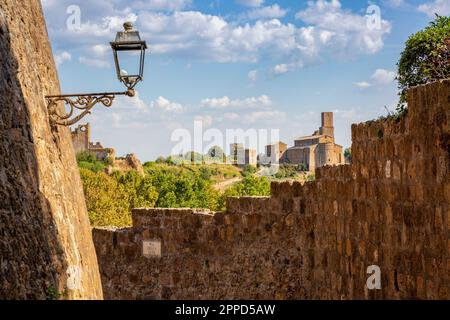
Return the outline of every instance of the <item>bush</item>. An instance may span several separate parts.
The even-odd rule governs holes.
[[[242,171],[242,176],[245,177],[247,177],[256,174],[256,172],[259,170],[255,167],[250,165],[245,165]]]
[[[412,87],[425,84],[442,79],[450,78],[450,17],[437,16],[435,20],[427,27],[423,30],[413,35],[407,40],[405,49],[402,53],[398,65],[398,74],[400,102],[399,101],[398,111],[404,111],[405,107],[407,91]]]
[[[225,210],[226,203],[226,199],[229,197],[255,196],[270,196],[271,192],[271,183],[267,177],[258,177],[254,175],[246,176],[242,181],[235,184],[222,195],[219,200],[218,205],[218,210]]]

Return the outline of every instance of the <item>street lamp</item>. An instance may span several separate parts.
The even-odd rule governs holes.
[[[110,43],[113,51],[116,70],[118,78],[126,87],[128,91],[122,92],[110,92],[83,94],[73,94],[46,96],[48,106],[48,110],[51,124],[66,126],[70,126],[76,123],[86,116],[96,104],[100,103],[107,107],[111,107],[116,95],[125,95],[131,97],[135,95],[134,87],[143,79],[145,56],[145,50],[148,48],[146,42],[141,39],[138,31],[134,30],[131,22],[124,23],[124,31],[118,32],[115,41]],[[58,102],[63,102],[71,108],[62,115],[58,110]],[[75,116],[75,109],[82,111],[80,114]],[[139,58],[138,64],[135,62]]]
[[[125,32],[118,32],[115,41],[110,43],[114,54],[117,75],[120,81],[126,85],[128,89],[133,89],[137,83],[143,79],[143,75],[145,58],[145,51],[147,48],[146,42],[141,40],[138,30],[134,32],[132,23],[128,22],[124,24]],[[135,56],[140,53],[140,65],[136,69]]]

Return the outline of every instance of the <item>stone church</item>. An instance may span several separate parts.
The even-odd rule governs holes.
[[[333,112],[322,112],[322,123],[320,128],[310,136],[296,138],[294,146],[288,149],[286,144],[282,142],[272,145],[266,146],[266,157],[270,158],[272,163],[289,164],[304,164],[310,172],[314,172],[316,168],[328,165],[341,165],[346,163],[343,154],[343,147],[335,143]]]

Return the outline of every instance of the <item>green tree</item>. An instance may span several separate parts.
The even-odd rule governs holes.
[[[407,40],[405,48],[401,55],[398,65],[398,75],[400,102],[399,101],[398,111],[404,111],[405,107],[407,91],[412,87],[429,83],[438,80],[450,77],[450,17],[436,16],[435,20],[423,30],[413,35]]]
[[[220,198],[218,203],[218,207],[221,210],[225,210],[226,200],[229,197],[255,196],[270,196],[271,192],[270,180],[266,177],[258,177],[254,175],[249,175],[226,191],[224,193]]]
[[[130,202],[129,195],[123,185],[122,185],[113,177],[111,177],[102,172],[94,172],[87,169],[81,168],[80,173],[82,180],[89,216],[92,226],[96,227],[101,226],[114,226],[121,227],[131,225]]]
[[[82,168],[87,169],[91,171],[96,172],[104,171],[107,166],[109,165],[110,161],[108,158],[105,162],[97,160],[95,156],[87,152],[81,152],[76,155],[77,162],[79,167]]]
[[[133,170],[126,173],[127,174],[121,175],[116,173],[115,175],[118,182],[124,187],[128,194],[129,198],[129,209],[130,211],[135,208],[150,208],[154,207],[158,198],[158,194],[155,187],[153,186],[150,178],[141,175],[137,172]]]

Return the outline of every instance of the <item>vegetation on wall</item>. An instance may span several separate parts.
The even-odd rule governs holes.
[[[398,76],[400,101],[397,109],[401,112],[406,110],[406,99],[407,91],[412,87],[429,83],[438,80],[450,78],[450,17],[436,16],[436,19],[427,27],[423,30],[413,35],[407,40],[405,48],[401,55],[398,65]]]
[[[344,156],[346,160],[348,163],[352,163],[352,149],[350,148],[346,148],[344,152]]]

